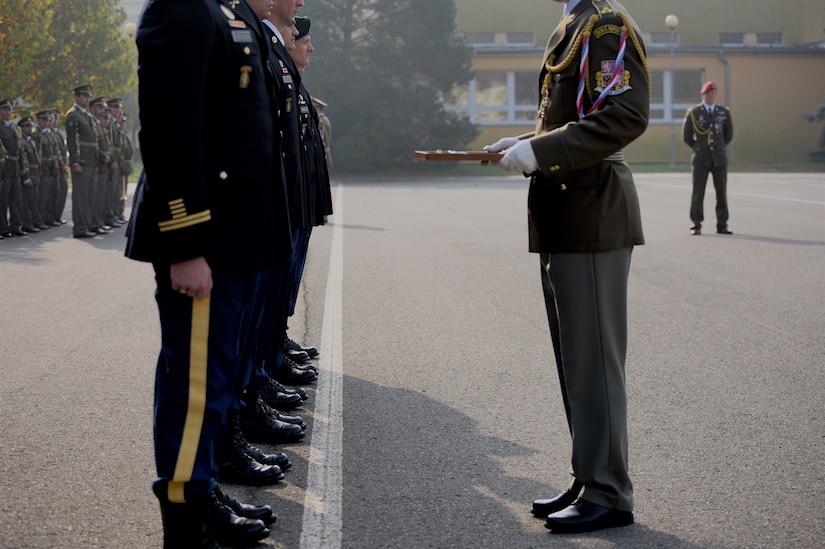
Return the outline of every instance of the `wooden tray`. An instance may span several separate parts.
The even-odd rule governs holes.
[[[490,153],[482,151],[464,151],[442,150],[434,151],[415,151],[415,158],[428,161],[432,160],[445,161],[490,161],[494,162],[502,159],[503,153]]]

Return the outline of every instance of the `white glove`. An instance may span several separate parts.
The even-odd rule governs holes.
[[[500,167],[508,171],[521,172],[531,174],[537,171],[539,167],[538,162],[529,139],[526,139],[518,141],[515,145],[508,149],[499,162]]]
[[[484,146],[483,149],[486,152],[497,153],[510,148],[514,146],[519,140],[515,137],[506,137],[501,139],[495,143],[491,145]]]

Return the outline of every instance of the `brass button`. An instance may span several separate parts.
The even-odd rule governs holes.
[[[554,78],[557,82],[560,81],[561,77],[562,76],[558,73],[557,72],[554,76]]]
[[[551,167],[550,168],[549,170],[552,174],[552,172],[556,172],[560,170],[560,166],[559,165],[555,165]]]
[[[561,184],[560,189],[563,191],[565,191],[567,188],[566,184]]]
[[[228,178],[228,176],[227,172],[223,171],[222,170],[219,174],[219,178],[222,180],[227,180]]]
[[[251,51],[249,47],[245,47],[244,50],[243,50],[246,55],[250,55]]]

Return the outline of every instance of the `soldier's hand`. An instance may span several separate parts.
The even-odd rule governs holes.
[[[112,162],[110,167],[112,171],[117,171],[119,166],[117,162]]]
[[[203,299],[209,297],[213,284],[210,267],[203,256],[195,259],[172,264],[170,268],[170,276],[172,289],[195,299]]]
[[[501,152],[512,147],[518,143],[519,139],[515,137],[506,137],[499,140],[495,143],[491,145],[484,146],[483,149],[485,152],[496,153]]]
[[[82,173],[83,171],[83,166],[80,164],[76,164],[72,166],[72,171],[74,171],[76,173]]]
[[[507,151],[498,163],[504,170],[511,171],[522,172],[528,174],[536,172],[539,168],[537,160],[531,144],[530,140],[526,139],[520,141]]]

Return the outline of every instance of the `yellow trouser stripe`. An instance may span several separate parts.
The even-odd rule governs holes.
[[[168,486],[168,498],[170,502],[185,503],[184,483],[191,480],[201,435],[206,405],[208,344],[210,305],[210,298],[192,300],[192,325],[190,345],[189,382],[188,408],[179,452],[173,477]]]

